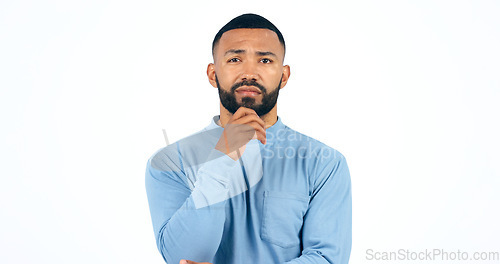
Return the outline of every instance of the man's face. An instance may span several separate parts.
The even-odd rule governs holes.
[[[289,66],[283,66],[284,53],[284,49],[275,32],[267,29],[234,29],[224,33],[215,48],[214,53],[214,64],[210,64],[207,71],[211,84],[219,90],[219,96],[222,104],[229,112],[234,114],[239,107],[244,106],[253,109],[260,116],[267,114],[276,104],[280,88],[285,86],[287,80],[289,75]]]

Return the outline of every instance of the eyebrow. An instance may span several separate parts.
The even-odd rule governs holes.
[[[225,52],[224,56],[226,56],[231,53],[238,54],[246,53],[246,50],[238,49],[230,49]],[[276,54],[272,53],[274,52],[266,51],[258,51],[255,53],[259,56],[272,56],[276,58],[277,58]]]
[[[265,51],[257,51],[257,53],[256,51],[257,55],[262,56],[272,56],[276,58],[277,58],[276,54],[272,53],[274,52],[267,51],[263,52]]]
[[[244,53],[247,51],[240,49],[229,49],[231,50],[227,50],[224,55],[225,56],[232,53],[239,54]]]

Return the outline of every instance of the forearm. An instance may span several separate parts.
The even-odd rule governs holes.
[[[325,263],[334,264],[347,264],[349,260],[352,242],[352,200],[350,178],[348,167],[344,157],[340,155],[337,161],[329,163],[321,172],[317,187],[310,202],[308,212],[304,219],[304,223],[302,231],[302,240],[304,249],[301,256],[286,263],[287,264]]]
[[[199,209],[196,209],[190,197],[183,206],[164,225],[156,235],[157,245],[160,252],[167,263],[179,263],[180,259],[203,260],[211,260],[214,256],[221,241],[225,218],[224,202],[214,205]]]
[[[184,182],[185,176],[182,172],[168,172],[155,170],[149,164],[146,175],[146,185],[157,245],[160,252],[167,263],[179,263],[179,259],[206,260],[211,260],[215,254],[221,239],[225,220],[225,207],[228,195],[229,182],[233,177],[226,172],[238,163],[228,157],[221,156],[221,152],[214,152],[217,156],[211,155],[207,162],[201,166],[196,175],[197,179],[191,191]]]
[[[321,252],[312,252],[310,253],[301,255],[300,257],[284,263],[285,264],[328,264],[332,263],[330,262],[321,255]]]

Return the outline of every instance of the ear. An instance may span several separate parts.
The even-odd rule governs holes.
[[[217,84],[215,74],[215,65],[213,63],[209,63],[207,67],[207,76],[211,85],[215,88],[217,88]]]
[[[286,85],[291,73],[290,71],[290,67],[288,65],[284,65],[286,66],[283,66],[283,70],[282,74],[281,85],[280,89],[284,87]]]

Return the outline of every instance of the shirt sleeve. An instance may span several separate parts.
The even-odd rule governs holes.
[[[189,259],[195,261],[205,261],[213,259],[221,241],[226,214],[225,207],[227,200],[229,176],[227,172],[239,163],[216,149],[211,152],[207,162],[201,165],[197,172],[197,180],[194,184],[194,188],[190,189],[183,168],[181,157],[175,147],[168,148],[164,151],[160,151],[148,160],[146,171],[146,189],[157,247],[167,264],[177,264],[182,259]]]
[[[301,256],[286,263],[287,264],[325,263],[340,264],[347,264],[350,256],[352,241],[352,208],[351,185],[349,170],[345,159],[340,153],[336,152],[337,159],[334,159],[325,166],[318,175],[308,210],[304,218],[302,234],[303,250]]]

